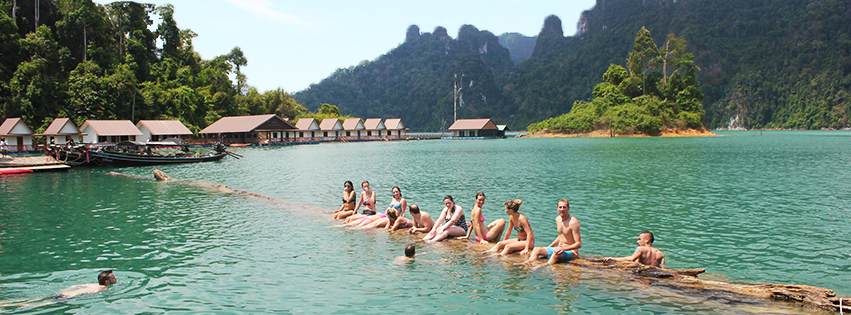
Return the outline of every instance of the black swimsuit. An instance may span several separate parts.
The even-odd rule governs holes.
[[[520,239],[519,233],[525,233],[525,229],[520,225],[516,225],[515,227],[514,225],[514,230],[518,232],[518,241],[525,241],[525,239]]]
[[[468,227],[465,219],[465,215],[461,215],[457,222],[456,220],[455,226],[462,227],[465,231],[465,233],[468,229]],[[451,219],[451,215],[447,217],[446,217],[444,223],[449,222]],[[455,208],[453,207],[452,211],[449,212],[449,214],[454,214],[454,212]]]

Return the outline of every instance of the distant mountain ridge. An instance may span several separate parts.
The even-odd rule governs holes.
[[[488,31],[481,31],[470,25],[463,25],[456,40],[449,37],[444,28],[438,26],[433,33],[421,33],[415,25],[408,29],[405,43],[370,62],[339,70],[318,84],[295,94],[294,98],[311,110],[323,103],[337,104],[342,112],[361,117],[401,117],[414,130],[436,130],[445,128],[452,119],[452,90],[454,73],[462,76],[464,106],[458,109],[458,118],[489,117],[514,129],[523,129],[530,123],[569,112],[575,100],[589,100],[593,87],[611,63],[625,65],[636,31],[644,26],[652,33],[657,45],[671,32],[688,41],[688,52],[694,53],[706,112],[704,122],[710,127],[724,126],[731,117],[739,116],[745,127],[790,128],[848,128],[851,112],[851,2],[830,0],[755,0],[751,1],[707,0],[675,1],[598,0],[594,8],[581,14],[577,35],[565,37],[558,17],[551,16],[546,19],[528,59],[523,60],[529,38],[507,33],[498,38]]]
[[[510,53],[511,59],[516,65],[531,57],[538,36],[529,37],[519,33],[512,33],[504,33],[498,37],[500,45],[507,48]]]

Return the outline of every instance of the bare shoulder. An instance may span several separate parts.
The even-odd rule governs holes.
[[[96,283],[91,284],[77,285],[68,288],[60,292],[60,295],[66,298],[73,298],[80,295],[96,293],[107,289],[107,287],[101,285]]]
[[[579,228],[580,224],[578,219],[574,216],[571,215],[571,217],[568,223],[571,228]]]

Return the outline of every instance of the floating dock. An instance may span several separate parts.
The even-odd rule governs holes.
[[[4,174],[18,174],[35,172],[56,171],[66,171],[72,167],[60,162],[49,156],[43,155],[37,156],[10,156],[0,157],[0,173]]]

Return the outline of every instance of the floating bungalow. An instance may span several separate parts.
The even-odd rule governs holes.
[[[485,139],[504,138],[504,132],[501,132],[495,123],[490,119],[459,119],[449,127],[449,131],[453,132],[453,137],[450,139]]]
[[[212,136],[225,142],[244,144],[262,145],[267,144],[287,142],[290,137],[290,133],[296,133],[298,129],[287,121],[274,114],[268,114],[266,115],[236,116],[223,117],[198,133],[199,135]]]
[[[350,118],[343,121],[342,126],[346,137],[356,137],[356,139],[361,139],[362,131],[365,136],[365,127],[363,121],[359,118]]]
[[[34,151],[32,143],[32,138],[34,134],[30,128],[26,125],[24,121],[19,118],[7,118],[0,127],[0,138],[4,138],[8,145],[7,150],[11,152],[17,152]]]
[[[338,136],[342,136],[344,129],[340,120],[336,118],[326,118],[318,125],[322,133],[322,137],[326,140],[336,140]]]
[[[314,118],[301,118],[296,122],[296,126],[298,133],[298,138],[313,138],[317,137],[320,130],[319,125]]]
[[[502,138],[506,138],[505,132],[510,131],[507,125],[497,125],[497,127],[500,132],[500,134]]]
[[[187,136],[191,136],[192,132],[181,122],[177,120],[140,120],[136,125],[136,126],[142,134],[142,139],[146,139],[149,141],[157,141],[169,138],[183,139]]]
[[[78,141],[83,141],[79,138],[83,135],[78,127],[68,118],[56,118],[42,134],[38,134],[37,136],[45,136],[47,143],[51,143],[51,141],[56,144],[60,145],[65,143],[69,138]]]
[[[383,132],[387,129],[384,123],[381,118],[369,118],[364,121],[364,125],[367,137],[381,137]]]
[[[80,129],[83,134],[83,142],[91,144],[104,143],[117,143],[123,141],[137,141],[137,138],[143,135],[130,120],[86,120]]]
[[[388,135],[394,138],[403,138],[406,136],[408,128],[406,128],[404,124],[400,118],[390,118],[386,119],[384,124],[386,129],[387,135]]]

